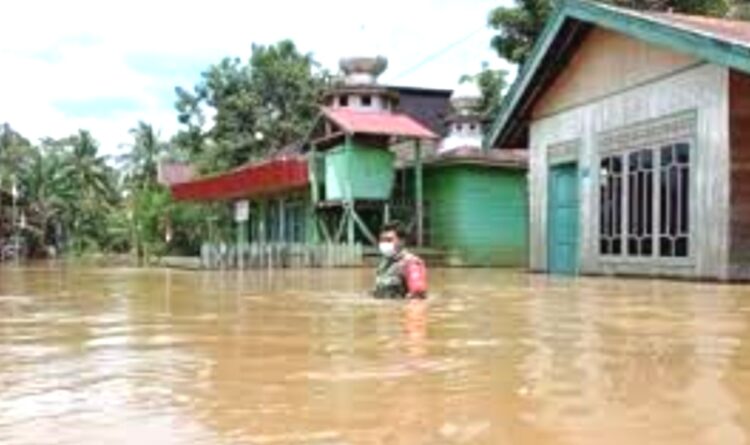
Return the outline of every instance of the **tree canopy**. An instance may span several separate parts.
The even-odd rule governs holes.
[[[318,112],[318,104],[329,77],[308,54],[300,53],[291,41],[282,41],[272,46],[254,45],[246,62],[227,58],[207,69],[192,90],[177,88],[176,112],[182,128],[171,141],[162,140],[158,131],[146,122],[138,122],[130,131],[132,142],[125,146],[126,152],[116,158],[102,157],[96,140],[86,129],[59,139],[47,138],[33,144],[8,124],[0,124],[0,249],[16,245],[14,240],[21,238],[28,254],[42,254],[51,250],[72,254],[103,251],[136,253],[141,259],[166,253],[195,254],[208,233],[221,234],[232,224],[230,208],[226,203],[202,204],[175,203],[171,198],[168,189],[157,181],[158,164],[165,159],[187,161],[207,171],[218,171],[234,167],[298,140],[308,132]],[[15,187],[17,199],[10,199]]]
[[[482,70],[478,73],[474,75],[465,75],[461,77],[460,82],[476,82],[482,94],[482,101],[479,107],[479,112],[486,116],[494,116],[499,110],[502,100],[502,94],[506,85],[505,77],[507,74],[504,70],[492,69],[486,62],[482,64]]]
[[[320,69],[310,54],[301,54],[291,41],[283,41],[272,46],[253,45],[251,56],[245,64],[238,58],[227,58],[208,68],[191,91],[181,88],[176,88],[178,118],[183,127],[174,140],[175,144],[205,171],[216,171],[234,167],[298,140],[306,133],[317,114],[317,106],[329,76]],[[213,125],[207,128],[208,115],[213,115]]]

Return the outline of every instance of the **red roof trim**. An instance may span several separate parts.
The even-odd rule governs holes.
[[[408,115],[394,112],[374,111],[359,111],[345,108],[335,109],[327,107],[321,107],[324,116],[348,134],[372,134],[424,139],[435,139],[439,137],[426,127]]]
[[[213,176],[201,178],[188,182],[172,185],[171,190],[174,200],[224,200],[256,196],[304,187],[309,184],[307,160],[299,158],[291,159],[277,159],[259,164],[243,166],[237,169]]]

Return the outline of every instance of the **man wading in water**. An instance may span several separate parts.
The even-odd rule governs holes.
[[[404,242],[406,235],[405,231],[401,223],[395,221],[386,224],[381,228],[379,243],[379,249],[383,258],[377,269],[374,294],[375,298],[415,298],[422,299],[426,297],[427,283],[426,268],[422,259],[407,250],[404,246]]]

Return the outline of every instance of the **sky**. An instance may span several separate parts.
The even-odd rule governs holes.
[[[275,0],[262,2],[230,0],[148,0],[111,1],[73,0],[27,0],[3,3],[0,8],[0,122],[7,122],[33,142],[43,137],[62,137],[86,128],[99,140],[103,153],[116,154],[131,140],[127,131],[141,120],[153,124],[166,139],[179,129],[174,108],[176,86],[191,88],[199,81],[202,70],[226,57],[249,58],[252,43],[269,44],[291,38],[302,52],[309,52],[325,67],[336,72],[340,57],[378,53],[389,58],[389,67],[380,80],[388,84],[453,89],[462,74],[478,72],[485,61],[492,67],[513,70],[488,46],[493,33],[485,24],[490,9],[511,0],[384,0],[367,2],[354,0]]]

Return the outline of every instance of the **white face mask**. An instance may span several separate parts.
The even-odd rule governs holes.
[[[380,242],[379,245],[379,249],[382,255],[386,257],[391,257],[395,255],[396,251],[396,247],[395,243],[391,242]]]

